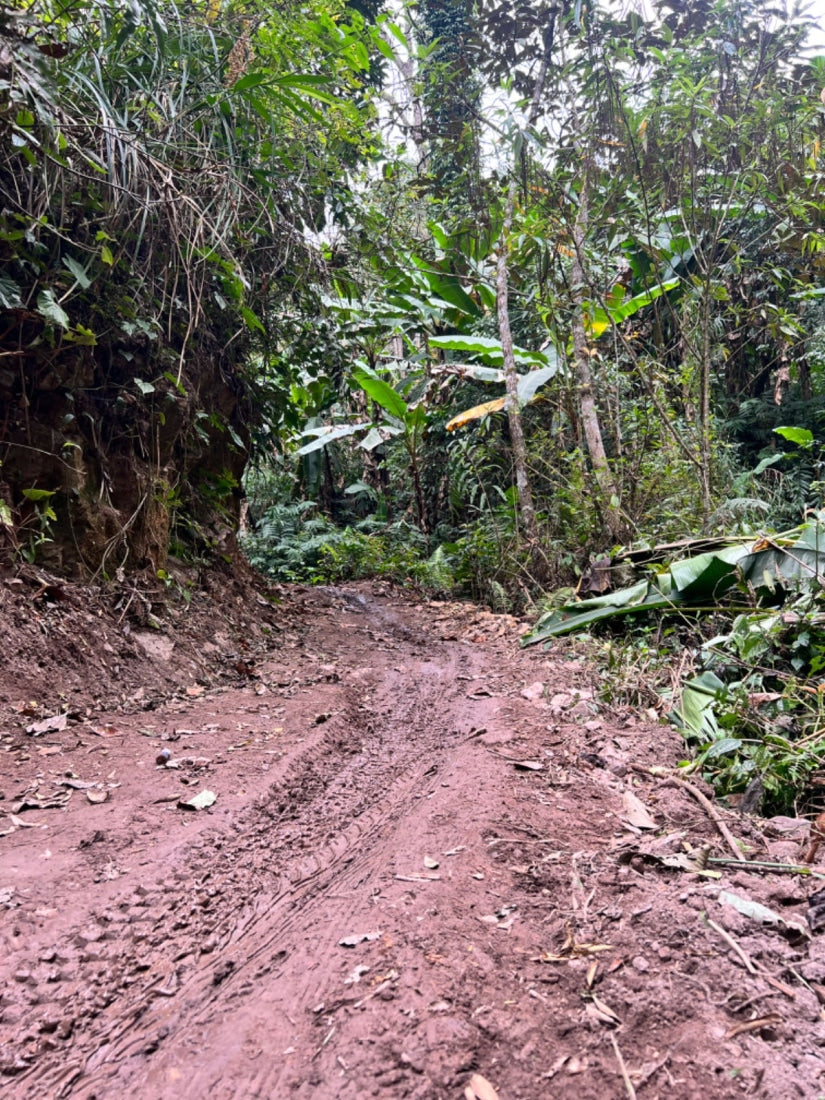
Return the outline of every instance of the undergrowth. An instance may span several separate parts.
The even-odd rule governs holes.
[[[734,806],[747,790],[754,791],[756,809],[766,817],[774,814],[813,815],[825,810],[825,681],[819,679],[825,666],[825,595],[817,591],[781,609],[759,610],[734,616],[718,614],[701,628],[695,619],[673,615],[656,623],[638,624],[620,635],[603,626],[591,635],[589,653],[601,671],[601,699],[610,706],[629,706],[653,717],[666,715],[682,730],[689,756],[680,765],[686,773],[696,771]]]

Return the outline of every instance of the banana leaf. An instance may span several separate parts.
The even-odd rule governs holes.
[[[798,590],[821,578],[825,583],[825,527],[813,522],[772,540],[759,539],[751,549],[739,542],[694,557],[671,563],[668,569],[650,579],[641,581],[631,587],[580,601],[576,600],[540,618],[521,643],[525,647],[555,637],[581,630],[603,619],[649,611],[664,611],[680,607],[714,608],[728,592],[743,581],[750,582],[758,592],[774,592],[777,585]]]

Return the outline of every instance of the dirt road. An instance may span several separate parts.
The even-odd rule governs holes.
[[[513,621],[459,605],[424,605],[364,587],[297,594],[266,658],[241,669],[235,685],[207,688],[195,682],[161,705],[88,715],[38,736],[11,707],[0,767],[0,861],[1,1091],[12,1097],[411,1098],[566,1098],[816,1097],[823,1094],[825,1028],[820,1007],[825,970],[822,937],[756,922],[719,898],[723,890],[761,902],[803,927],[810,882],[719,866],[720,879],[665,866],[653,856],[708,842],[719,857],[727,851],[706,811],[685,790],[663,785],[645,768],[675,764],[683,750],[671,729],[599,708],[593,671],[571,651],[519,654]],[[764,824],[725,817],[752,857],[779,852]],[[205,790],[218,796],[208,809],[180,805]]]

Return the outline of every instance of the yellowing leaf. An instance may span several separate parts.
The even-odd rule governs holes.
[[[446,426],[446,431],[452,431],[473,421],[478,420],[494,412],[503,410],[505,404],[506,398],[500,398],[474,407],[459,414],[448,422]]]

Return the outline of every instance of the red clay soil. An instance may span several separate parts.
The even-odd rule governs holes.
[[[664,774],[684,753],[671,728],[602,706],[596,674],[573,648],[519,652],[517,622],[461,604],[424,604],[377,586],[273,592],[231,576],[198,587],[173,613],[125,589],[114,598],[30,574],[0,583],[2,741],[0,745],[0,1091],[20,1098],[444,1098],[490,1100],[731,1097],[814,1098],[825,1095],[825,936],[807,931],[808,898],[823,881],[716,863],[704,875],[684,858],[685,845],[731,856],[706,806]],[[793,823],[744,818],[713,805],[751,859],[797,859]],[[751,900],[783,919],[762,921],[739,910]],[[206,809],[183,805],[207,790],[217,797]]]

